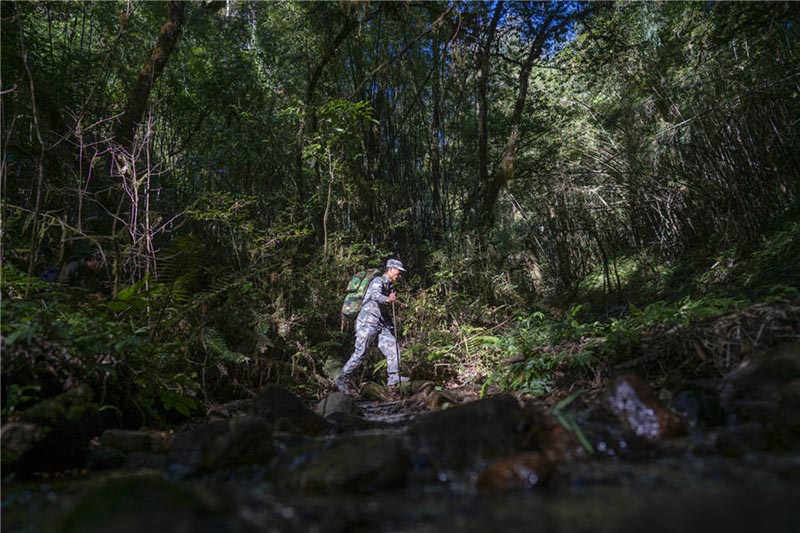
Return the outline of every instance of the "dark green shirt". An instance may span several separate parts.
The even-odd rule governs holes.
[[[95,272],[88,267],[84,259],[80,259],[69,262],[61,271],[58,280],[59,283],[73,287],[80,287],[95,292],[100,291],[101,287]]]

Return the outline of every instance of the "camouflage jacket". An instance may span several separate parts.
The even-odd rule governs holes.
[[[376,277],[372,280],[365,294],[360,311],[356,321],[366,325],[375,326],[386,326],[391,328],[395,327],[392,321],[390,305],[386,302],[389,295],[393,290],[393,284],[387,280],[385,274]]]

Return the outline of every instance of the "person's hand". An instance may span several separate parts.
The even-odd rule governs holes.
[[[394,291],[393,290],[387,298],[387,303],[391,303],[396,301],[397,297],[397,293]]]

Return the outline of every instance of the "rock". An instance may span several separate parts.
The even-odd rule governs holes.
[[[330,424],[322,417],[306,407],[302,400],[283,387],[275,384],[271,384],[264,387],[253,401],[251,408],[251,414],[261,417],[277,428],[284,428],[293,427],[307,435],[317,435],[330,428]],[[287,419],[290,425],[278,421],[283,418]]]
[[[427,399],[426,406],[429,411],[438,411],[457,405],[459,402],[458,398],[453,394],[448,391],[432,391]]]
[[[738,425],[723,429],[716,437],[715,442],[716,451],[720,454],[727,457],[741,457],[750,452],[757,451],[765,451],[774,445],[773,436],[769,434],[761,423],[754,422]]]
[[[759,356],[752,359],[745,365],[727,375],[724,380],[735,384],[737,388],[748,388],[752,389],[767,385],[778,383],[783,384],[800,378],[800,341],[781,344],[771,348]]]
[[[525,489],[543,485],[551,472],[552,466],[549,460],[542,454],[538,452],[528,452],[501,459],[493,462],[479,474],[476,483],[478,490],[494,490]]]
[[[87,461],[87,467],[91,470],[102,470],[122,467],[125,463],[126,458],[126,454],[117,449],[103,446],[96,446],[89,449]]]
[[[243,400],[236,400],[222,404],[211,404],[207,410],[207,415],[211,419],[227,419],[250,412],[252,400],[247,399]]]
[[[271,459],[273,450],[272,431],[268,423],[262,418],[254,416],[246,416],[232,420],[232,430],[228,433],[218,436],[213,443],[208,446],[203,455],[202,466],[207,470],[251,464],[265,464]]]
[[[433,381],[423,380],[416,380],[411,382],[410,386],[413,400],[417,395],[424,395],[433,391],[436,389],[436,385]]]
[[[208,493],[165,481],[151,475],[127,477],[109,479],[99,483],[55,520],[51,531],[60,532],[103,533],[111,531],[118,533],[136,533],[144,531],[171,531],[179,533],[203,533],[240,531],[241,527],[233,513],[227,513],[220,503]]]
[[[356,492],[365,493],[375,490],[403,486],[411,464],[398,437],[385,435],[368,435],[337,439],[328,443],[332,446],[313,456],[310,461],[302,465],[296,479],[296,484],[302,489],[329,493],[336,492]]]
[[[125,453],[129,453],[137,451],[142,452],[151,452],[153,447],[151,435],[145,431],[139,431],[119,429],[110,429],[103,432],[100,438],[100,443],[102,446],[115,449]]]
[[[230,430],[230,421],[222,420],[187,427],[175,434],[170,443],[168,449],[170,460],[178,465],[178,469],[188,473],[199,467],[207,450],[211,448],[219,438],[227,434]],[[129,461],[134,460],[129,457]]]
[[[588,453],[582,445],[575,434],[566,428],[554,417],[549,415],[545,415],[534,435],[534,439],[538,448],[550,463],[556,463],[568,461],[583,460],[588,459]]]
[[[522,410],[514,398],[507,395],[500,395],[469,403],[426,415],[418,419],[408,430],[414,447],[438,469],[458,469],[467,467],[473,462],[511,454],[521,450],[525,440],[524,430],[525,422]]]
[[[42,439],[44,435],[44,430],[36,424],[19,422],[10,422],[0,428],[0,436],[2,461],[4,465],[14,464],[31,451]]]
[[[393,395],[387,386],[372,382],[367,382],[362,385],[360,392],[360,398],[367,401],[386,402],[393,400]]]
[[[87,456],[89,441],[100,432],[100,416],[97,404],[91,402],[92,395],[91,388],[87,385],[81,385],[54,398],[45,400],[19,414],[19,421],[26,426],[16,428],[8,438],[15,436],[15,444],[18,452],[23,451],[22,445],[25,441],[30,445],[18,456],[12,465],[3,453],[3,464],[8,468],[23,471],[44,471],[52,469],[73,466],[81,462]],[[39,427],[38,433],[29,426]]]
[[[368,421],[357,415],[349,413],[336,412],[331,414],[326,419],[333,424],[333,433],[339,434],[360,431],[364,431],[381,427],[383,426],[378,423]]]
[[[176,453],[185,451],[202,450],[212,443],[220,436],[230,431],[230,422],[226,420],[222,421],[214,421],[207,423],[188,426],[174,435],[168,449],[169,453]]]
[[[770,420],[779,425],[783,424],[781,404],[785,386],[794,381],[800,379],[800,343],[795,342],[778,345],[755,357],[743,366],[727,375],[724,379],[722,394],[724,404],[734,418],[740,421],[753,421]]]
[[[689,425],[694,426],[713,427],[721,425],[725,423],[725,414],[718,397],[711,392],[701,387],[689,386],[684,386],[673,395],[672,408],[686,420]]]
[[[632,434],[649,442],[654,442],[683,435],[687,432],[679,416],[664,407],[647,384],[640,377],[633,375],[623,375],[615,379],[606,393],[604,400],[605,405],[617,418],[626,430]]]
[[[786,427],[793,433],[800,436],[800,380],[795,380],[781,387],[781,399],[779,407],[780,417]]]
[[[353,414],[358,410],[354,399],[345,393],[339,392],[334,392],[321,400],[316,406],[314,410],[317,414],[327,418],[334,414],[340,413],[347,414]]]

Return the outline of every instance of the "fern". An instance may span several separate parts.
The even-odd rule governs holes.
[[[236,364],[246,363],[250,361],[249,357],[239,352],[231,350],[228,346],[226,341],[222,335],[213,328],[209,327],[204,330],[203,339],[206,351],[218,357],[221,361]]]

